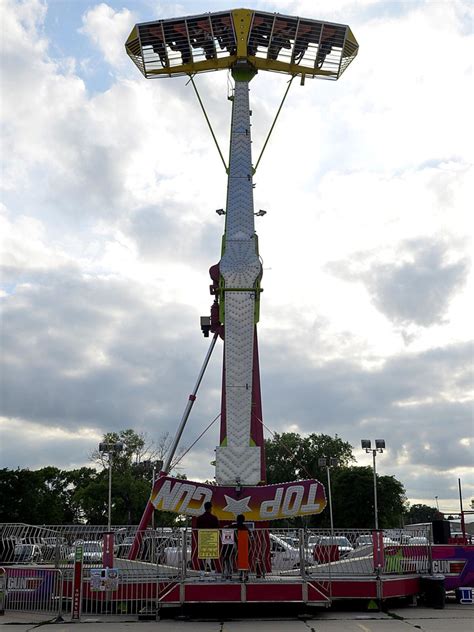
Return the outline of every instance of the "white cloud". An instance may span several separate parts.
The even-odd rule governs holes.
[[[124,54],[124,43],[137,20],[133,12],[124,7],[121,11],[116,11],[104,2],[86,11],[82,19],[83,25],[80,30],[83,34],[87,35],[95,47],[99,49],[103,55],[106,62],[112,66],[117,67],[123,66],[127,63],[128,59]]]
[[[396,473],[415,499],[453,498],[452,480],[460,474],[468,479],[469,449],[469,340],[470,242],[467,232],[473,196],[469,126],[472,106],[467,88],[471,71],[468,53],[472,38],[463,24],[465,3],[419,3],[383,11],[379,3],[342,0],[319,7],[307,2],[281,3],[277,10],[350,22],[362,50],[339,83],[313,81],[293,86],[256,177],[255,203],[269,214],[257,223],[264,269],[260,338],[265,419],[276,430],[337,433],[357,447],[362,431],[374,436],[381,428],[390,448],[380,461],[381,473]],[[9,465],[58,463],[56,454],[70,454],[70,465],[77,464],[102,432],[132,425],[138,430],[174,430],[208,343],[200,337],[198,317],[209,309],[207,268],[218,260],[222,222],[213,212],[225,204],[225,175],[193,94],[185,79],[146,82],[129,62],[122,47],[136,17],[129,5],[101,4],[88,8],[76,26],[102,54],[112,81],[106,90],[94,90],[75,73],[84,59],[52,56],[45,22],[46,4],[33,1],[4,4],[3,121],[5,206],[0,217],[3,232],[2,357],[4,364],[3,433],[10,446],[16,431],[26,434],[28,449],[9,454]],[[256,157],[286,85],[282,76],[260,73],[252,83],[253,137]],[[227,144],[229,115],[224,72],[200,76],[198,84],[223,148]],[[219,411],[220,361],[216,352],[185,441],[186,445]],[[210,477],[216,426],[184,461],[189,477]],[[150,8],[150,18],[187,13],[186,7],[165,3]],[[403,300],[417,292],[424,301],[418,306]],[[430,301],[431,292],[444,287],[441,301]],[[79,427],[80,440],[70,436]]]

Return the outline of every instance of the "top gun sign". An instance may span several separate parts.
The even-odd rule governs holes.
[[[225,487],[208,485],[202,483],[162,476],[156,481],[150,500],[155,509],[193,516],[197,516],[204,512],[204,502],[212,501],[214,514],[221,520],[230,520],[238,514],[244,514],[247,520],[261,521],[322,513],[327,503],[324,487],[319,481],[312,479],[266,486],[244,487]]]

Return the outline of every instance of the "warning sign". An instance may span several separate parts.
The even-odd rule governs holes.
[[[198,532],[198,559],[219,559],[219,529],[200,529]]]
[[[233,545],[234,543],[234,530],[232,529],[222,529],[221,534],[221,541],[223,545]]]
[[[114,591],[118,590],[119,584],[119,574],[118,569],[108,568],[99,568],[97,569],[90,569],[90,589],[92,592],[103,591]]]

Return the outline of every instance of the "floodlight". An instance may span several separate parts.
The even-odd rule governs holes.
[[[111,453],[117,453],[122,451],[124,446],[122,442],[117,442],[113,443],[107,442],[101,442],[99,445],[99,452],[104,453],[110,454]]]
[[[205,338],[209,337],[209,333],[211,330],[211,318],[208,316],[201,316],[200,318],[201,330],[204,335]]]
[[[376,461],[377,452],[382,453],[385,448],[385,439],[375,439],[375,449],[371,449],[371,440],[363,439],[361,441],[361,447],[368,453],[372,452],[373,462],[373,470],[374,492],[374,505],[375,529],[378,530],[378,512],[377,489]]]
[[[116,442],[103,442],[99,443],[99,452],[108,455],[108,469],[109,473],[108,496],[108,531],[112,530],[111,529],[111,518],[112,496],[112,470],[113,456],[117,454],[123,450],[124,446],[123,442],[120,441]]]

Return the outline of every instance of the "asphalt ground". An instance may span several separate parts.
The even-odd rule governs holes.
[[[247,617],[245,612],[230,612],[221,607],[219,611],[213,611],[208,607],[203,611],[190,610],[185,615],[177,616],[176,612],[164,613],[165,617],[158,621],[133,621],[116,617],[103,619],[84,616],[79,624],[68,621],[53,623],[43,616],[26,613],[16,613],[8,612],[0,618],[0,626],[5,626],[5,631],[22,632],[37,630],[44,632],[74,632],[74,626],[79,626],[81,632],[101,630],[108,632],[248,632],[458,632],[474,632],[474,605],[464,605],[448,602],[443,610],[421,607],[395,607],[384,612],[366,612],[342,609],[318,610],[283,613],[267,609],[256,616]]]

